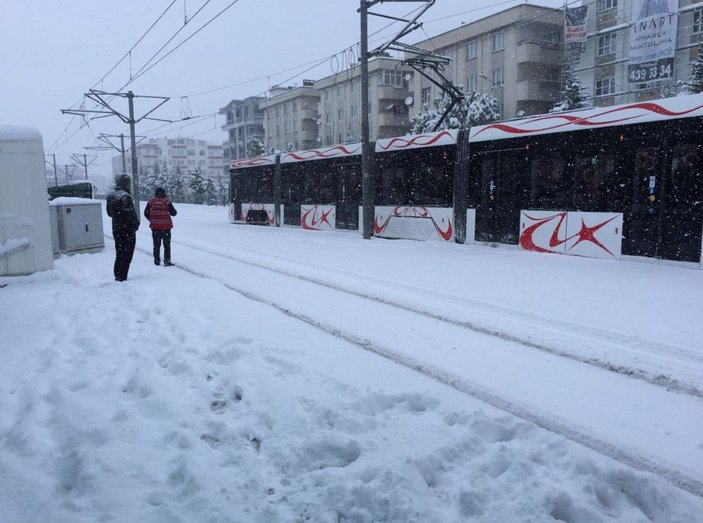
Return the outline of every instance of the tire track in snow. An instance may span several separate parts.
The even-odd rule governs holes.
[[[216,281],[228,289],[248,299],[274,308],[289,317],[305,323],[323,332],[424,375],[469,396],[484,402],[498,409],[550,431],[632,468],[657,475],[677,487],[703,499],[703,482],[684,473],[656,462],[644,455],[635,451],[594,436],[566,423],[557,421],[552,417],[520,405],[485,388],[458,377],[438,367],[401,353],[390,347],[373,342],[354,333],[320,321],[304,313],[293,310],[289,307],[270,299],[229,283],[219,277],[178,264],[177,268],[195,276]],[[347,290],[339,289],[342,293]]]
[[[474,300],[462,300],[469,303],[469,307],[482,309],[488,313],[509,316],[530,324],[539,323],[546,327],[546,333],[559,336],[562,340],[561,347],[542,341],[536,341],[527,336],[520,335],[488,326],[482,323],[458,319],[410,304],[354,289],[316,277],[262,263],[230,254],[224,254],[210,248],[179,241],[178,244],[226,259],[351,295],[424,316],[431,319],[479,333],[522,345],[526,347],[590,365],[635,379],[672,391],[703,398],[703,390],[694,384],[685,382],[664,374],[655,374],[644,369],[587,356],[568,351],[562,347],[571,343],[581,342],[585,339],[592,341],[594,347],[637,347],[648,346],[662,353],[676,353],[678,348],[654,342],[637,339],[616,333],[562,321],[556,322],[534,315],[492,305],[478,303]],[[458,298],[425,289],[409,288],[416,293],[431,294],[438,298],[448,298],[452,300]],[[276,256],[287,263],[296,264],[301,262]],[[269,254],[261,253],[248,249],[251,253],[269,258]]]

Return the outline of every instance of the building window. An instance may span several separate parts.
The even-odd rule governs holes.
[[[495,86],[502,86],[504,82],[504,69],[502,68],[499,68],[492,70],[492,84]]]
[[[556,67],[549,67],[543,70],[544,75],[543,80],[550,82],[560,82],[561,76],[560,68]]]
[[[597,52],[598,56],[608,55],[616,52],[616,33],[609,33],[604,35],[603,35],[598,38],[598,50]]]
[[[425,87],[427,88],[422,88],[421,93],[421,102],[424,104],[429,103],[431,99],[431,87]]]
[[[597,12],[602,12],[611,9],[616,8],[618,4],[617,5],[617,0],[598,0],[597,5]]]
[[[596,87],[595,92],[596,96],[601,96],[610,95],[615,92],[615,77],[607,77],[600,80],[596,81]]]
[[[330,98],[330,93],[331,89],[326,89],[325,92],[325,100],[329,100]]]
[[[467,93],[473,93],[474,91],[478,91],[478,75],[470,75],[467,79]]]
[[[291,102],[292,106],[292,111],[295,112],[297,111],[297,102],[298,101],[294,100]]]
[[[325,122],[327,123],[331,123],[331,114],[330,112],[326,112],[325,115]]]
[[[344,118],[344,109],[338,109],[338,120],[343,120]]]
[[[356,105],[352,105],[351,108],[351,116],[352,118],[357,116],[358,114],[358,110]]]
[[[477,58],[477,41],[472,41],[467,44],[467,59],[472,59]]]
[[[356,91],[356,82],[355,80],[351,80],[350,85],[350,92],[353,93]]]
[[[396,70],[384,70],[382,78],[382,85],[389,85],[394,87],[403,88],[403,72]]]
[[[695,34],[703,32],[703,8],[693,11],[693,20],[692,33]]]
[[[492,50],[495,51],[499,51],[504,49],[504,32],[497,32],[499,33],[494,33],[492,36]]]
[[[286,116],[289,114],[289,107],[288,103],[284,103],[283,105],[284,111],[283,111]]]

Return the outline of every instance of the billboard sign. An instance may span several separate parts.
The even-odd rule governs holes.
[[[632,7],[632,21],[630,29],[628,76],[629,82],[640,83],[673,78],[673,73],[678,21],[678,0],[633,0]]]

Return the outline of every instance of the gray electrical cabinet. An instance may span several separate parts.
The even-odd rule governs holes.
[[[74,198],[60,198],[51,202],[51,208],[55,209],[59,250],[63,253],[96,252],[101,251],[104,247],[104,242],[102,218],[102,206],[100,201]],[[78,203],[68,203],[67,200]]]

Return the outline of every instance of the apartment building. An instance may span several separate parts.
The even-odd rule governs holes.
[[[370,140],[402,135],[409,131],[409,108],[405,101],[410,94],[409,86],[415,72],[409,66],[403,65],[401,60],[388,57],[377,57],[368,61],[369,81],[369,104],[368,111]],[[354,67],[315,81],[315,87],[320,94],[319,115],[319,130],[318,141],[322,145],[359,142],[361,138],[361,92],[360,67]]]
[[[694,0],[673,0],[654,2],[627,0],[598,0],[594,2],[582,2],[588,11],[585,21],[587,37],[580,51],[569,58],[576,76],[589,91],[594,106],[606,106],[670,96],[681,90],[681,83],[688,79],[690,72],[689,62],[697,58],[699,45],[703,40],[703,2]]]
[[[191,172],[199,168],[203,174],[216,181],[220,180],[224,172],[225,162],[222,146],[212,144],[206,141],[187,138],[153,138],[144,143],[137,144],[136,150],[137,162],[140,174],[153,172],[156,167],[161,168],[164,164],[171,170],[179,169],[183,172]],[[122,155],[112,157],[112,174],[124,173]],[[131,175],[131,158],[128,152],[125,161],[126,172]]]
[[[526,4],[522,4],[414,44],[418,47],[430,50],[449,58],[450,62],[443,72],[444,76],[468,93],[493,93],[501,107],[501,115],[504,119],[547,112],[560,99],[562,54],[563,14],[562,10]],[[440,95],[440,89],[426,78],[417,75],[411,86],[415,102],[411,108],[411,116],[423,110],[424,106],[431,107],[432,100]]]
[[[303,80],[303,85],[299,87],[287,87],[275,86],[270,89],[269,98],[259,101],[259,107],[264,116],[264,143],[267,150],[274,150],[283,151],[290,147],[295,150],[315,148],[318,144],[318,106],[320,102],[320,93],[315,89],[313,80]]]
[[[225,123],[221,129],[227,133],[227,139],[223,144],[223,152],[227,162],[248,157],[247,144],[251,138],[257,138],[264,142],[263,112],[259,107],[259,102],[265,98],[257,96],[251,96],[242,100],[236,99],[231,101],[224,107],[220,109],[219,113],[225,115]]]

